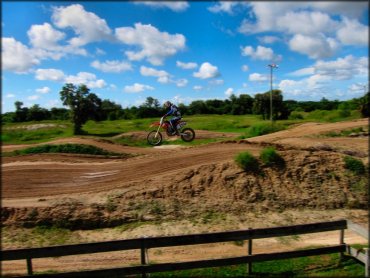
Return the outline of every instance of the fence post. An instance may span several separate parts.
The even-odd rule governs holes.
[[[147,265],[149,262],[148,253],[148,249],[146,248],[145,239],[147,237],[143,237],[141,241],[141,265]],[[141,276],[144,278],[148,277],[144,269]]]
[[[340,243],[341,245],[344,244],[344,229],[341,229],[340,232]],[[340,252],[340,262],[342,262],[344,258],[344,253],[342,252]]]
[[[249,239],[248,242],[248,255],[252,255],[252,239]],[[248,275],[251,275],[252,273],[252,262],[249,262],[248,265]],[[251,228],[248,229],[251,230]]]
[[[370,255],[369,248],[366,248],[365,251],[366,260],[365,263],[365,277],[369,278],[368,277],[370,276]]]
[[[28,258],[26,259],[27,263],[27,271],[28,275],[33,275],[32,264],[31,258]]]

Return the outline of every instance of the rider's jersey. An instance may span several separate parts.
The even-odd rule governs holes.
[[[169,111],[164,115],[167,116],[171,115],[177,117],[181,117],[181,114],[177,106],[173,104],[172,104]]]

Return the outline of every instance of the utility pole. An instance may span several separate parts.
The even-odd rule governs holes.
[[[273,79],[273,70],[274,68],[278,68],[278,65],[274,64],[270,64],[268,65],[270,68],[270,119],[272,124],[273,122],[273,113],[272,96]]]

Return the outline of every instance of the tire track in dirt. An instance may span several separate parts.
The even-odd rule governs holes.
[[[85,193],[98,192],[125,187],[126,184],[151,178],[176,174],[190,168],[205,164],[231,160],[239,152],[247,150],[256,152],[261,148],[257,146],[248,146],[236,143],[234,144],[212,144],[205,146],[186,148],[178,150],[165,150],[157,149],[155,153],[127,159],[102,162],[91,165],[87,163],[80,163],[60,162],[56,163],[43,161],[43,155],[32,155],[32,161],[27,164],[18,164],[11,158],[4,158],[2,181],[3,182],[2,193],[3,198],[15,198],[43,196],[63,194]],[[97,175],[95,174],[102,172],[110,172],[110,175]],[[90,177],[96,175],[94,180]]]

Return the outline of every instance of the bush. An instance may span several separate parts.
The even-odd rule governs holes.
[[[302,115],[303,114],[296,111],[293,111],[289,116],[289,120],[303,120],[304,118],[304,116]]]
[[[268,147],[264,149],[263,149],[260,154],[260,158],[263,162],[265,164],[269,166],[274,165],[282,165],[284,164],[284,160],[283,159],[276,151],[274,147]]]
[[[365,167],[362,161],[349,156],[345,156],[347,157],[344,157],[345,168],[351,171],[356,174],[361,175],[365,173]]]
[[[246,138],[255,137],[255,136],[259,136],[275,132],[282,130],[286,129],[285,128],[284,126],[278,124],[262,123],[258,123],[260,124],[255,124],[247,128],[246,134]]]
[[[247,152],[241,152],[243,153],[239,153],[235,158],[235,161],[239,167],[240,167],[246,171],[257,172],[259,169],[259,163],[258,161],[251,153]]]

